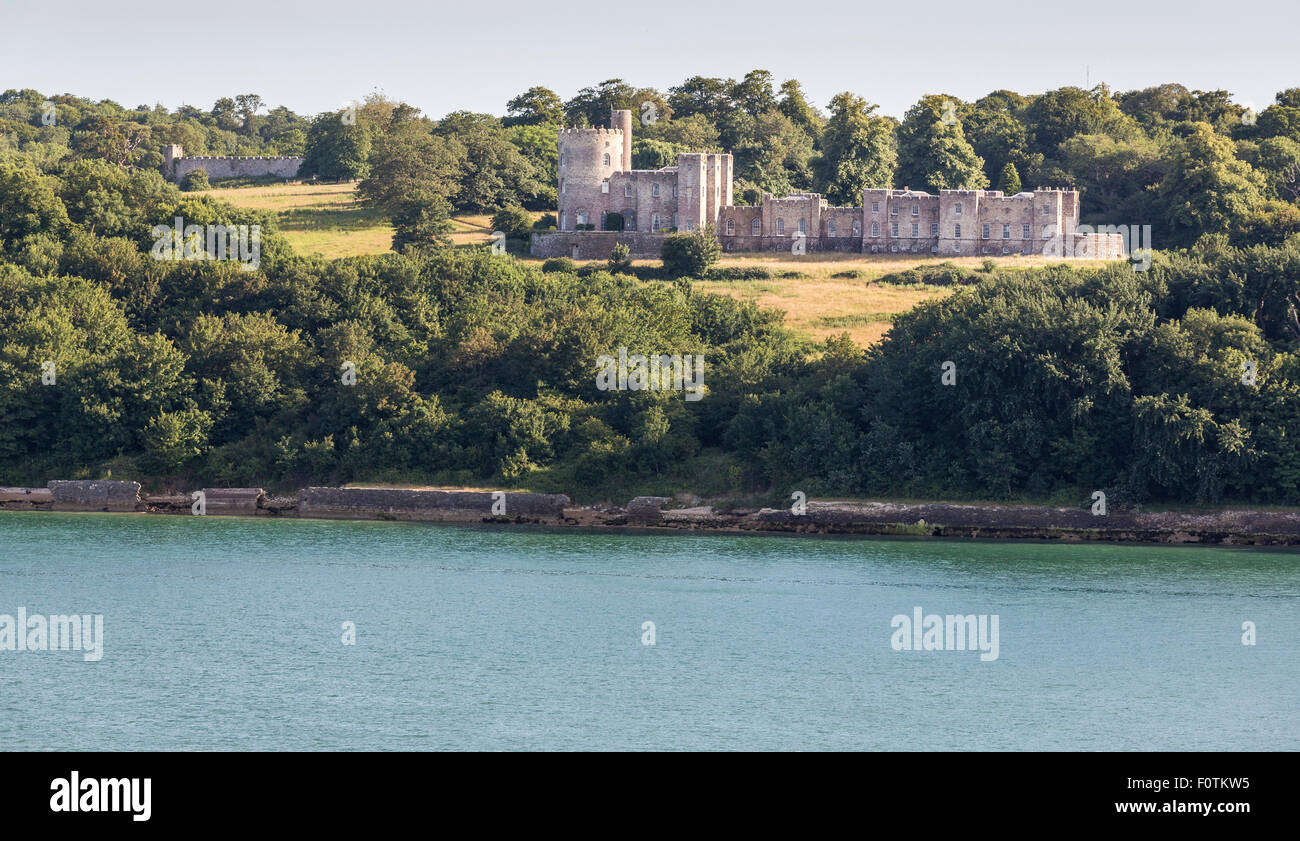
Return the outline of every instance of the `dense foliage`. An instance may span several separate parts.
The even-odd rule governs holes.
[[[7,91],[0,107],[0,485],[109,474],[142,479],[154,487],[206,484],[284,486],[366,480],[501,484],[567,492],[580,499],[687,489],[709,494],[853,494],[1085,500],[1098,487],[1117,500],[1300,502],[1300,244],[1295,181],[1299,100],[1291,91],[1249,125],[1224,96],[1166,88],[1119,95],[1064,89],[1029,98],[1001,91],[973,104],[926,98],[897,129],[860,98],[845,94],[825,121],[790,82],[778,89],[758,70],[738,83],[695,78],[651,101],[661,117],[642,138],[664,144],[715,136],[722,147],[745,150],[746,189],[885,183],[902,166],[934,185],[962,177],[1080,184],[1094,210],[1151,222],[1188,249],[1159,252],[1147,273],[1129,267],[970,271],[938,263],[889,280],[951,284],[955,293],[898,317],[883,343],[866,351],[841,338],[815,346],[784,329],[780,315],[630,266],[625,254],[580,269],[564,258],[537,265],[448,244],[446,220],[453,209],[491,209],[512,236],[527,231],[521,208],[543,200],[556,120],[588,121],[654,93],[606,82],[566,103],[539,87],[512,101],[506,120],[464,113],[428,122],[408,107],[373,98],[356,115],[365,139],[244,100],[208,112],[135,109],[63,98],[54,124],[46,124],[39,94]],[[158,174],[160,144],[179,140],[195,151],[293,152],[294,130],[368,169],[361,193],[398,220],[397,254],[330,261],[294,255],[269,215],[179,191]],[[599,391],[596,358],[623,348],[631,354],[704,354],[707,396],[694,403],[677,391]],[[153,228],[179,218],[200,225],[260,225],[260,260],[254,271],[233,261],[155,259]],[[711,276],[710,255],[682,249],[684,276]],[[905,137],[934,146],[928,153],[890,146]]]

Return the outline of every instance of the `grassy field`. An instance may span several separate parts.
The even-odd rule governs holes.
[[[861,346],[876,343],[887,330],[895,317],[922,302],[951,294],[952,289],[914,284],[904,285],[877,282],[881,276],[937,260],[899,255],[870,255],[819,253],[797,256],[782,254],[725,255],[719,265],[737,267],[762,266],[776,275],[787,273],[793,276],[753,281],[699,281],[699,288],[785,311],[788,325],[799,333],[819,339],[846,331]],[[288,184],[210,190],[205,193],[238,206],[277,212],[283,234],[298,253],[333,258],[389,252],[393,230],[379,212],[359,205],[355,197],[355,184]],[[490,214],[455,216],[452,240],[458,245],[487,244],[492,231]],[[1024,267],[1048,264],[1047,258],[1013,256],[990,258],[999,266]],[[979,269],[984,258],[952,258],[951,262],[970,269]],[[641,260],[637,264],[656,265],[656,260]],[[854,271],[857,277],[832,277]]]

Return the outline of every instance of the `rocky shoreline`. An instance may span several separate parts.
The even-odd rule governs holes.
[[[94,511],[177,515],[244,516],[480,523],[837,535],[880,535],[1258,546],[1300,546],[1300,513],[1230,509],[1208,512],[1117,512],[1096,516],[1081,508],[842,501],[808,501],[801,513],[773,508],[717,510],[690,497],[637,497],[621,507],[574,506],[566,495],[501,492],[308,487],[293,496],[273,496],[258,488],[207,488],[188,494],[142,495],[137,482],[109,480],[55,480],[43,488],[0,488],[0,510]]]

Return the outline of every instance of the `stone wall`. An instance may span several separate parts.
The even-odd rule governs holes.
[[[571,502],[566,495],[554,494],[504,493],[504,514],[493,514],[494,497],[492,492],[435,491],[390,489],[309,487],[299,494],[297,508],[298,516],[317,518],[384,519],[448,522],[475,522],[500,517],[515,520],[558,522],[563,520],[563,510]]]
[[[659,259],[666,233],[585,231],[574,232],[532,233],[531,238],[530,255],[541,258],[566,257],[583,260],[608,259],[615,244],[620,242],[628,246],[632,257]]]
[[[176,159],[173,166],[173,180],[178,184],[187,172],[198,169],[204,169],[210,179],[242,177],[257,177],[270,175],[286,178],[296,177],[303,161],[302,157],[275,157],[195,156]]]
[[[140,483],[132,481],[92,480],[53,480],[46,485],[53,498],[52,509],[67,511],[135,511],[139,502]]]

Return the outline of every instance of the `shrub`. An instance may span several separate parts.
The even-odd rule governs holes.
[[[210,183],[208,174],[205,169],[200,168],[188,171],[182,178],[179,187],[183,191],[197,191],[210,189]]]
[[[611,273],[620,272],[626,272],[631,266],[630,249],[623,243],[615,243],[608,261],[608,269]]]
[[[665,272],[671,277],[681,277],[685,276],[702,277],[721,255],[721,247],[714,233],[712,226],[706,226],[699,230],[683,234],[669,234],[664,241],[661,254]]]
[[[493,230],[505,233],[507,237],[522,238],[527,237],[532,227],[531,215],[521,207],[504,207],[495,213],[492,218]]]
[[[703,274],[702,279],[711,280],[762,280],[771,279],[773,275],[770,269],[760,266],[738,267],[714,267],[709,269]]]
[[[543,273],[576,273],[577,269],[576,263],[571,259],[567,257],[559,257],[545,260],[542,266]]]
[[[623,231],[625,226],[624,218],[622,214],[615,212],[607,212],[604,218],[604,230],[609,231]]]
[[[863,270],[857,269],[851,269],[832,274],[831,277],[835,279],[859,279],[865,276],[867,274]]]
[[[556,215],[551,213],[545,213],[532,225],[533,229],[542,231],[551,230],[555,230],[557,223]]]

